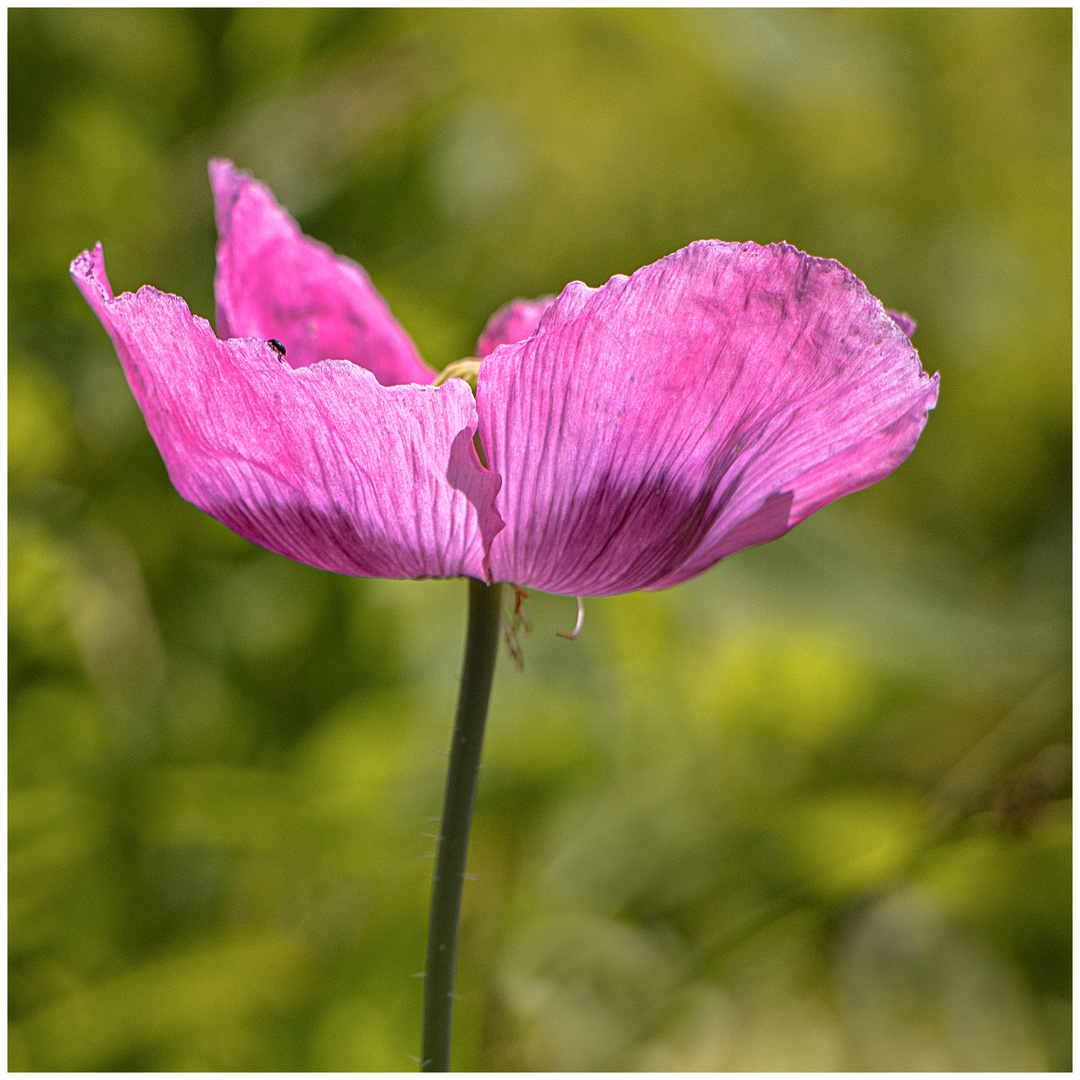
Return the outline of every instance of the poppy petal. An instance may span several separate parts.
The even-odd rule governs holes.
[[[903,330],[850,272],[834,261],[811,258],[792,247],[702,241],[595,290],[576,282],[566,287],[529,340],[499,348],[481,364],[477,396],[481,438],[490,468],[505,478],[496,504],[506,525],[490,547],[493,578],[563,594],[604,595],[677,584],[734,551],[777,538],[824,504],[885,477],[909,455],[937,398],[938,377],[928,378]]]
[[[369,370],[336,359],[293,370],[267,342],[249,338],[220,341],[206,320],[192,315],[183,299],[148,287],[113,298],[99,245],[72,262],[71,275],[111,337],[173,483],[181,495],[247,539],[298,561],[344,574],[398,578],[469,576],[484,579],[484,554],[494,532],[502,527],[493,503],[501,480],[481,467],[472,440],[477,424],[474,399],[460,379],[441,387],[380,385]]]
[[[432,382],[434,375],[361,266],[305,235],[266,187],[224,159],[213,159],[209,167],[219,237],[215,281],[218,331],[222,338],[245,336],[280,340],[286,347],[286,361],[297,369],[325,359],[345,359],[371,371],[382,385]]]

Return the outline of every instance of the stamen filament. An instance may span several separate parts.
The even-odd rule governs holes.
[[[584,617],[584,598],[578,595],[577,600],[578,609],[577,618],[574,629],[569,633],[557,630],[555,635],[570,640],[576,639],[582,628]]]

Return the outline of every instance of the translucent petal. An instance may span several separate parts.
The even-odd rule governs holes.
[[[100,246],[73,261],[72,277],[113,339],[131,386],[178,493],[245,538],[295,560],[339,573],[393,578],[485,576],[484,549],[501,524],[493,504],[500,480],[480,466],[472,441],[478,423],[472,394],[459,379],[439,388],[415,385],[383,387],[368,370],[338,359],[294,369],[265,341],[249,338],[219,341],[207,321],[192,315],[182,299],[148,287],[112,298]]]
[[[702,241],[595,290],[572,282],[553,304],[531,338],[499,349],[481,365],[477,396],[481,438],[490,468],[505,479],[496,503],[506,526],[490,547],[490,566],[495,579],[570,595],[604,595],[675,584],[704,570],[733,551],[777,538],[818,508],[889,474],[910,454],[937,398],[937,377],[927,377],[905,333],[851,273],[834,261],[812,258],[786,245],[763,247]]]

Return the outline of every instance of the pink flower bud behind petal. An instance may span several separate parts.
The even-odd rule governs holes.
[[[481,359],[487,356],[497,347],[502,344],[510,344],[525,340],[536,330],[542,316],[554,301],[554,297],[549,295],[540,297],[535,300],[516,299],[500,307],[489,319],[478,341],[477,354]]]

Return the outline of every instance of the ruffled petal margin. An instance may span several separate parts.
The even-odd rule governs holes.
[[[113,298],[99,245],[72,261],[72,277],[108,332],[175,487],[182,496],[248,540],[300,562],[344,574],[392,578],[471,576],[485,580],[485,550],[502,523],[493,505],[501,480],[481,466],[472,441],[478,423],[474,401],[467,385],[455,379],[443,386],[381,386],[369,370],[338,359],[293,369],[264,341],[248,338],[219,341],[207,321],[191,314],[183,299],[148,287]]]
[[[490,469],[505,478],[496,504],[506,525],[490,547],[493,578],[562,594],[594,596],[670,586],[690,578],[736,550],[776,539],[823,505],[889,475],[910,454],[937,399],[938,377],[928,378],[903,329],[849,271],[835,261],[812,258],[791,247],[701,241],[593,291],[579,282],[567,286],[526,341],[499,346],[481,365],[477,396],[481,439]]]
[[[221,338],[254,337],[279,340],[287,347],[286,360],[295,369],[328,359],[348,360],[372,372],[382,385],[430,384],[436,374],[427,366],[362,267],[303,234],[289,214],[279,206],[270,190],[225,159],[212,159],[208,165],[219,237],[215,281],[218,331]]]
[[[887,314],[900,328],[908,339],[911,339],[917,327],[915,320],[905,312],[902,312],[891,309],[885,309]]]

